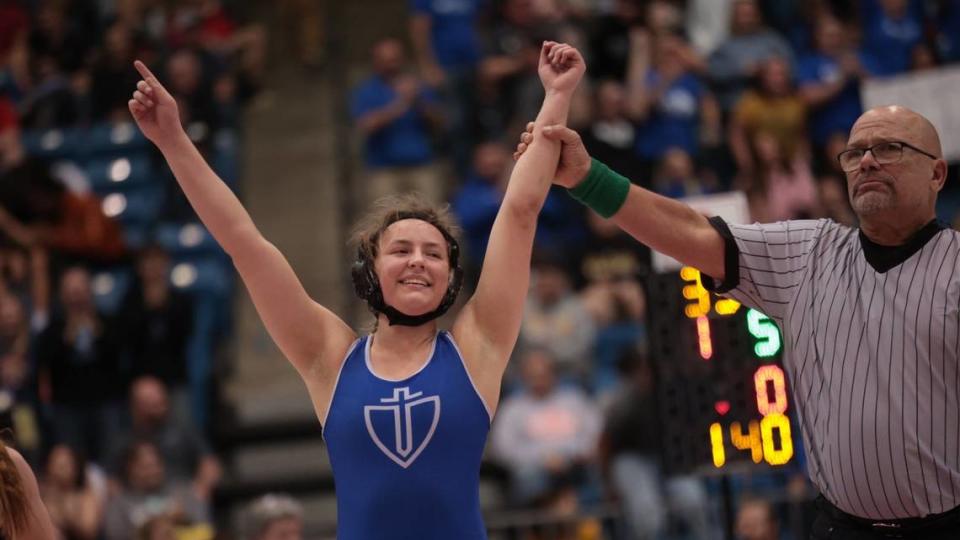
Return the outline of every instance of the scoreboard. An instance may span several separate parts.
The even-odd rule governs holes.
[[[791,426],[791,400],[785,374],[780,361],[783,345],[779,329],[770,318],[731,299],[724,299],[707,291],[702,284],[700,273],[692,267],[683,267],[676,271],[662,272],[648,278],[649,355],[656,369],[658,401],[662,426],[665,466],[675,472],[709,469],[722,470],[741,463],[780,468],[794,460],[794,431]]]

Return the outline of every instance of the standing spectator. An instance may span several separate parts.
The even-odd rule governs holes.
[[[617,170],[623,170],[625,175],[643,185],[649,184],[649,178],[636,157],[635,147],[638,134],[636,124],[628,117],[626,89],[620,81],[609,79],[597,83],[595,90],[594,105],[595,113],[593,121],[582,133],[583,143],[590,153],[605,163],[616,163]]]
[[[441,87],[448,82],[448,78],[466,75],[475,70],[481,56],[480,41],[477,27],[482,10],[487,0],[411,0],[411,10],[410,31],[418,66],[425,81],[435,88]]]
[[[125,453],[140,441],[150,442],[160,453],[169,479],[180,484],[192,483],[196,496],[204,501],[208,499],[220,476],[220,465],[202,436],[190,425],[173,417],[170,412],[169,397],[163,383],[156,378],[145,376],[133,381],[130,392],[130,406],[131,430],[116,435],[113,446],[115,450],[109,462],[110,473],[118,478],[123,475]]]
[[[643,540],[658,538],[665,532],[669,508],[673,510],[675,517],[685,522],[694,539],[703,540],[710,538],[709,503],[704,485],[698,478],[690,476],[666,477],[661,469],[662,439],[654,387],[655,379],[652,365],[644,355],[629,353],[622,358],[624,375],[620,388],[616,390],[608,409],[600,447],[601,462],[614,487],[623,507],[626,523],[632,538]]]
[[[466,169],[475,130],[474,124],[476,72],[481,56],[481,46],[477,27],[481,13],[488,0],[411,0],[410,34],[420,72],[427,84],[443,93],[446,112],[449,119],[450,146],[458,171]]]
[[[772,136],[783,153],[782,158],[791,163],[806,151],[806,110],[802,100],[791,83],[789,64],[785,60],[778,58],[767,59],[761,66],[757,89],[746,92],[736,105],[729,127],[729,135],[730,145],[741,174],[752,174],[757,161],[751,151],[751,142],[760,134]]]
[[[901,73],[909,70],[914,49],[923,42],[923,13],[918,4],[909,0],[863,0],[862,5],[864,20],[863,26],[865,50],[876,58],[879,63],[881,73],[885,75]]]
[[[613,12],[598,18],[590,35],[590,49],[593,54],[589,68],[590,77],[595,80],[608,79],[621,81],[626,79],[628,63],[630,55],[631,43],[630,36],[632,31],[643,25],[643,12],[639,3],[635,0],[615,0]]]
[[[838,134],[844,137],[862,112],[859,87],[863,80],[879,73],[879,68],[872,56],[856,49],[853,45],[849,30],[837,19],[831,15],[823,15],[816,21],[815,36],[816,51],[800,59],[798,63],[797,78],[801,98],[810,110],[810,135],[815,148],[822,149],[830,138]]]
[[[91,69],[91,113],[94,121],[117,120],[130,121],[126,106],[127,94],[123,90],[137,83],[136,73],[129,68],[137,51],[135,46],[133,32],[124,22],[117,20],[108,26],[104,35],[103,45],[97,53]]]
[[[719,109],[713,97],[692,70],[695,64],[694,55],[680,37],[670,34],[662,35],[653,39],[652,66],[647,62],[651,55],[650,40],[645,33],[635,32],[632,36],[631,64],[629,74],[629,112],[632,118],[639,123],[637,154],[652,167],[653,163],[660,160],[670,147],[681,148],[692,157],[698,154],[701,132],[712,134],[709,138],[719,140],[720,120]]]
[[[419,79],[406,71],[406,61],[403,46],[397,39],[385,39],[376,43],[372,50],[372,66],[374,74],[353,91],[352,114],[358,128],[365,138],[365,163],[368,170],[369,193],[372,199],[416,189],[431,201],[444,201],[445,191],[431,145],[431,128],[440,127],[442,121],[435,94]]]
[[[809,165],[810,160],[806,152],[798,152],[793,159],[788,159],[785,151],[771,134],[761,132],[756,134],[752,140],[752,152],[755,165],[752,176],[746,188],[750,204],[751,216],[754,221],[766,223],[794,219],[810,219],[819,212],[818,191]]]
[[[54,434],[58,441],[69,445],[96,460],[103,457],[109,440],[120,422],[124,377],[121,370],[116,329],[97,312],[93,301],[89,272],[82,267],[74,266],[65,270],[60,280],[59,294],[62,311],[37,338],[36,353],[41,382],[42,396],[52,405]]]
[[[290,496],[273,494],[267,494],[250,503],[244,515],[244,534],[241,540],[303,540],[303,507]]]
[[[121,338],[124,351],[131,365],[132,377],[147,375],[156,377],[164,383],[172,395],[175,411],[178,417],[186,419],[189,409],[189,391],[187,387],[187,360],[186,351],[193,324],[193,311],[190,296],[173,288],[170,281],[170,255],[158,245],[148,245],[140,252],[137,261],[137,281],[127,292],[117,318],[118,324],[122,326]]]
[[[587,483],[589,463],[593,460],[601,425],[600,415],[594,403],[579,389],[567,386],[558,386],[553,356],[545,349],[531,349],[524,354],[521,361],[521,369],[524,387],[521,393],[506,398],[501,405],[491,433],[492,449],[499,460],[510,470],[514,495],[519,503],[551,508],[576,509],[576,489]]]
[[[531,263],[532,279],[520,333],[520,342],[525,346],[547,349],[556,365],[550,371],[556,370],[565,379],[583,379],[588,369],[588,358],[595,335],[595,325],[581,298],[573,291],[570,271],[565,264],[566,258],[559,252],[542,250],[535,254]]]
[[[721,108],[726,111],[732,108],[751,79],[757,75],[763,62],[773,57],[784,58],[788,63],[792,62],[792,51],[786,41],[772,30],[764,26],[759,8],[756,0],[734,0],[731,26],[731,36],[712,53],[709,59],[709,73],[718,89],[718,96]]]
[[[105,495],[105,482],[91,478],[91,473],[81,457],[68,446],[60,444],[52,447],[46,462],[45,474],[40,485],[41,494],[53,521],[63,535],[63,540],[97,540],[103,524]]]
[[[128,540],[134,537],[135,531],[150,519],[159,516],[166,516],[191,525],[211,524],[209,504],[197,497],[193,490],[186,486],[170,481],[166,475],[164,461],[157,447],[150,442],[140,441],[129,448],[124,460],[123,488],[108,501],[105,521],[104,536],[106,540]]]

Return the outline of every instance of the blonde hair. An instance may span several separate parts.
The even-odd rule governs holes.
[[[28,525],[28,505],[23,483],[16,465],[1,437],[0,439],[0,529],[7,538],[15,538],[18,533],[26,529]]]
[[[371,261],[376,258],[378,251],[378,243],[383,231],[393,223],[402,219],[420,219],[434,226],[447,236],[459,241],[461,231],[449,208],[449,204],[435,205],[427,202],[417,193],[386,196],[377,200],[370,211],[361,218],[354,228],[349,244],[358,249],[360,253]]]

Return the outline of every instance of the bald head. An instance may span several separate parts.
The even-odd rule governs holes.
[[[861,115],[854,125],[851,131],[851,140],[857,131],[878,126],[896,126],[897,130],[902,133],[903,140],[920,148],[942,159],[943,155],[940,139],[935,127],[926,117],[906,107],[894,105],[870,109]]]

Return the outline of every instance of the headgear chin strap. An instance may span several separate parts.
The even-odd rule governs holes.
[[[375,314],[384,313],[390,325],[417,326],[427,323],[445,314],[454,303],[461,288],[463,279],[463,271],[459,264],[459,245],[456,239],[438,224],[418,213],[401,211],[391,223],[404,219],[419,219],[427,222],[436,227],[444,236],[448,244],[448,257],[450,268],[450,276],[447,289],[438,307],[430,312],[418,315],[408,315],[387,304],[384,300],[381,285],[375,271],[371,255],[361,245],[358,249],[357,259],[352,266],[351,273],[355,291],[358,297],[366,301],[370,310]]]

